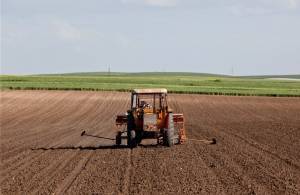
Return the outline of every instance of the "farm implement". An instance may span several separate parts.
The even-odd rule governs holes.
[[[184,119],[184,115],[181,113],[173,113],[173,110],[168,106],[167,97],[167,89],[134,89],[131,94],[131,107],[125,114],[116,116],[116,125],[122,129],[117,132],[115,139],[114,138],[116,146],[120,146],[125,139],[128,147],[133,148],[137,146],[143,139],[156,139],[158,144],[170,147],[176,144],[184,144],[187,140],[201,142],[207,144],[216,144],[216,139],[208,140],[187,139],[185,130]],[[114,139],[90,135],[83,131],[80,136],[89,136],[112,140]]]
[[[173,113],[173,110],[169,108],[167,100],[167,89],[134,89],[131,94],[131,108],[123,115],[117,115],[116,122],[116,126],[125,126],[124,130],[118,131],[116,137],[116,145],[121,145],[123,139],[127,140],[128,147],[133,148],[137,146],[141,141],[143,139],[157,139],[157,143],[160,144],[171,147],[175,144],[184,144],[187,140],[184,123],[184,115],[181,113]],[[214,140],[196,140],[198,141],[210,144],[215,144],[217,140],[213,139]]]

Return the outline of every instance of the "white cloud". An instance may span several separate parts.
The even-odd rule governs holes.
[[[184,0],[186,1],[180,0],[119,0],[124,4],[131,4],[143,6],[158,7],[175,7],[179,5],[179,4],[183,7],[197,7],[201,9],[210,8],[230,8],[232,12],[236,13],[237,12],[241,12],[243,16],[244,14],[248,15],[255,14],[253,15],[260,14],[265,14],[277,12],[288,11],[292,9],[299,9],[300,5],[300,0],[228,0],[224,1],[216,0]]]
[[[262,15],[276,13],[286,13],[293,10],[298,10],[299,8],[300,0],[255,0],[249,1],[243,0],[239,1],[233,0],[231,2],[227,3],[226,7],[228,11],[234,15],[242,16],[243,15]]]
[[[121,0],[122,3],[127,4],[129,3],[134,4],[144,5],[148,6],[159,7],[174,7],[178,5],[179,1],[180,0]]]
[[[76,25],[60,18],[52,18],[50,21],[50,26],[49,26],[51,31],[55,36],[61,40],[65,41],[74,42],[86,42],[103,39],[103,34],[95,29],[90,27],[91,26],[88,27],[81,25],[76,24]]]
[[[128,48],[131,44],[131,42],[129,38],[125,35],[121,33],[116,33],[114,38],[115,38],[116,43],[122,47],[124,48]]]
[[[238,5],[232,5],[227,7],[230,13],[237,16],[255,15],[262,15],[272,13],[273,10],[265,7],[249,7]]]
[[[298,8],[299,2],[299,0],[288,0],[288,2],[289,8],[294,9]]]
[[[145,4],[152,6],[167,7],[173,7],[178,5],[178,0],[144,0]]]
[[[53,22],[54,32],[60,39],[68,41],[76,41],[81,39],[82,38],[82,34],[80,30],[73,25],[69,23],[64,21],[57,20]]]

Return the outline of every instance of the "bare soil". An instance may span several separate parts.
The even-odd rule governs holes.
[[[189,141],[183,145],[177,145],[171,148],[149,144],[142,145],[132,150],[127,148],[114,148],[114,141],[98,137],[114,138],[117,129],[114,124],[116,114],[124,113],[129,107],[129,94],[114,92],[34,91],[0,91],[1,101],[0,107],[1,113],[1,162],[0,166],[1,174],[0,180],[1,194],[159,194],[300,194],[300,98],[240,97],[192,95],[169,95],[169,103],[175,112],[183,112],[186,120],[187,137],[192,139],[217,138],[217,145],[208,145],[195,141]],[[92,136],[80,136],[83,129]]]

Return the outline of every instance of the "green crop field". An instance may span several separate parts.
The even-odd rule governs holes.
[[[194,93],[203,94],[226,95],[246,95],[269,96],[300,96],[300,75],[280,76],[239,77],[233,77],[220,75],[193,73],[109,73],[70,73],[68,74],[38,75],[24,76],[8,76],[4,75],[0,76],[0,86],[2,90],[11,89],[37,89],[60,90],[84,90],[129,91],[134,88],[167,88],[170,93]],[[277,79],[282,77],[291,79]],[[270,77],[275,79],[269,79]]]

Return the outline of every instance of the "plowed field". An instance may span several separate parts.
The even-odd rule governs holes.
[[[113,148],[114,141],[98,137],[114,138],[116,130],[114,123],[115,115],[119,113],[124,113],[129,107],[129,94],[114,92],[38,91],[1,91],[1,170],[0,185],[2,194],[90,194],[94,193],[103,194],[202,194],[300,194],[300,98],[240,97],[192,95],[169,95],[169,103],[175,112],[183,112],[185,116],[187,133],[188,138],[196,139],[211,138],[215,137],[218,141],[216,145],[207,145],[194,141],[189,141],[184,145],[177,145],[171,148],[154,145],[155,141],[131,150],[127,148]],[[79,136],[82,130],[93,136]]]

